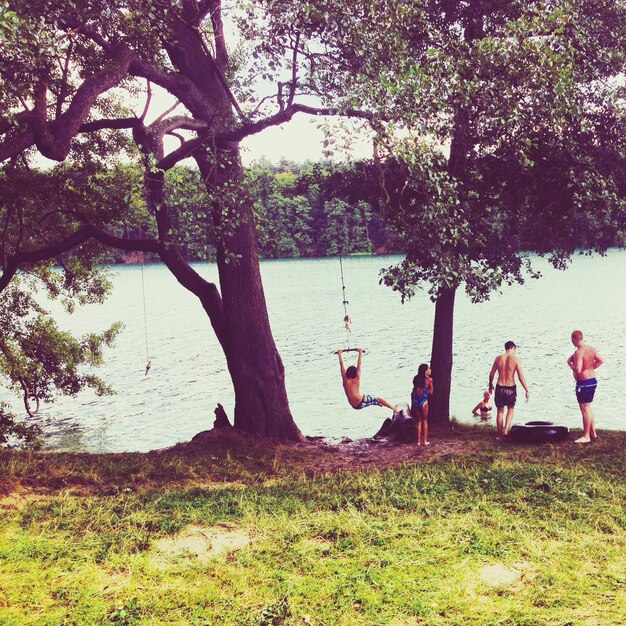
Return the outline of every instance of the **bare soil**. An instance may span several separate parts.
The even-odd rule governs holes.
[[[438,433],[434,431],[428,446],[419,446],[415,443],[404,443],[386,439],[367,438],[356,440],[347,439],[337,443],[328,443],[322,438],[309,438],[306,443],[268,443],[269,446],[275,446],[275,467],[288,464],[291,470],[315,475],[349,471],[358,471],[375,468],[382,469],[399,465],[408,462],[427,462],[443,458],[450,458],[462,454],[466,455],[483,450],[486,442],[494,439],[490,433],[473,433],[469,436],[465,430],[458,431],[446,430]],[[250,437],[231,429],[219,429],[199,433],[191,442],[179,444],[163,451],[205,449],[217,443],[231,442],[245,445],[250,442]]]
[[[526,447],[495,440],[494,429],[453,424],[450,428],[431,430],[429,447],[376,438],[330,443],[320,438],[310,438],[304,443],[287,443],[255,437],[242,433],[231,427],[203,431],[189,441],[167,448],[144,453],[135,452],[103,454],[17,451],[0,450],[0,509],[23,509],[39,499],[62,493],[78,496],[106,496],[152,489],[201,487],[214,489],[255,484],[300,475],[315,477],[342,472],[356,472],[389,468],[408,463],[427,463],[440,460],[499,456],[522,457],[529,454]],[[552,444],[543,444],[548,448],[560,448],[580,456],[597,456],[604,448],[610,450],[626,441],[626,433],[617,433],[580,449],[570,440]]]

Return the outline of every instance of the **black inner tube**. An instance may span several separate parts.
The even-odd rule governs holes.
[[[560,441],[566,439],[569,431],[566,426],[547,421],[532,421],[525,424],[516,424],[512,426],[509,435],[510,440],[515,442],[530,443],[538,443]]]

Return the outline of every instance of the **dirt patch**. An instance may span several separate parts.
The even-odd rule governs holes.
[[[382,469],[395,466],[409,462],[427,462],[473,452],[478,452],[484,448],[484,443],[480,441],[471,441],[456,439],[437,439],[431,436],[431,445],[425,447],[410,443],[399,443],[382,439],[365,439],[353,441],[347,441],[332,445],[321,442],[314,442],[310,447],[310,453],[303,457],[302,461],[303,469],[313,470],[317,473],[334,473],[340,471],[357,471],[365,469]],[[310,455],[310,463],[305,462]]]
[[[510,591],[516,592],[522,589],[526,583],[530,581],[534,577],[529,563],[523,562],[510,565],[500,563],[484,566],[479,570],[478,575],[483,584],[489,587],[505,587]]]
[[[282,444],[266,440],[267,449],[273,449],[272,473],[278,475],[303,473],[310,476],[373,469],[383,469],[400,465],[409,462],[426,462],[470,454],[484,449],[486,441],[484,435],[472,438],[448,431],[439,433],[435,431],[430,438],[432,445],[419,447],[414,443],[402,443],[393,439],[381,438],[367,438],[355,440],[346,439],[339,442],[328,442],[320,437],[310,437],[306,442]],[[173,447],[156,451],[160,454],[179,453],[189,451],[206,453],[215,446],[223,446],[229,444],[239,447],[247,445],[254,440],[251,436],[232,429],[225,428],[200,432],[189,442],[180,443]]]
[[[0,498],[0,510],[23,510],[33,504],[46,500],[46,495],[37,494],[25,489],[21,488],[1,497]]]
[[[205,527],[197,525],[189,525],[175,537],[168,537],[155,541],[153,546],[161,558],[167,560],[172,557],[193,556],[204,562],[208,561],[213,556],[242,548],[250,543],[250,537],[242,530],[232,527]]]

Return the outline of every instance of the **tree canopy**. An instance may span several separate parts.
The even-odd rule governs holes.
[[[376,120],[378,159],[386,198],[388,221],[407,257],[384,274],[384,282],[409,298],[418,286],[426,286],[437,303],[431,368],[438,383],[433,406],[435,416],[447,419],[452,359],[452,334],[454,294],[462,285],[473,300],[483,299],[502,284],[524,280],[524,268],[533,271],[524,250],[548,254],[556,267],[563,267],[574,250],[580,246],[601,250],[624,239],[625,214],[623,180],[625,151],[623,81],[626,33],[626,7],[622,1],[465,1],[369,2],[360,0],[335,13],[326,2],[308,2],[275,15],[283,27],[316,31],[321,44],[336,53],[320,57],[315,83],[319,96],[370,112]]]
[[[48,212],[40,193],[34,221],[25,222],[25,207],[4,210],[5,224],[20,234],[5,241],[2,287],[6,287],[18,271],[37,271],[40,262],[74,251],[74,258],[87,269],[92,260],[83,251],[93,243],[160,256],[182,285],[198,296],[223,347],[236,392],[235,425],[250,432],[293,439],[301,437],[289,411],[284,384],[284,372],[271,335],[259,273],[252,211],[244,190],[239,187],[241,176],[238,144],[244,137],[288,120],[297,112],[310,110],[296,102],[297,62],[292,58],[293,74],[288,84],[277,82],[277,91],[269,100],[256,94],[254,82],[259,48],[228,54],[221,2],[184,0],[166,4],[150,0],[102,1],[43,0],[34,2],[4,0],[0,5],[0,78],[3,87],[0,99],[0,162],[5,162],[7,174],[31,168],[34,154],[84,169],[98,187],[105,166],[122,151],[141,166],[141,178],[128,186],[133,190],[139,182],[146,210],[152,221],[149,231],[137,234],[132,227],[132,193],[119,195],[127,213],[91,212],[69,202],[47,219],[45,243],[22,234],[38,231],[41,217]],[[172,196],[165,174],[188,156],[195,160],[204,186],[203,209],[214,226],[221,290],[201,278],[185,260],[178,246],[170,203]],[[154,112],[154,91],[157,87],[170,95],[172,106],[165,111]],[[115,204],[111,197],[98,198],[98,189],[88,203],[89,207],[103,200],[105,207]],[[65,191],[89,194],[95,189],[84,178],[80,188]],[[132,105],[140,93],[146,103]]]

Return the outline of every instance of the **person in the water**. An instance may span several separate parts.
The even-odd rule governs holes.
[[[492,407],[489,403],[491,396],[489,390],[485,390],[483,394],[483,398],[472,410],[473,416],[479,416],[484,419],[485,419],[491,416]]]

